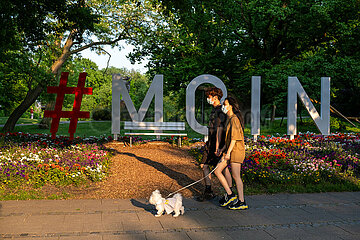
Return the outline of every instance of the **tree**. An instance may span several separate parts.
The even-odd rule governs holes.
[[[90,87],[94,90],[92,95],[84,95],[82,101],[81,110],[83,111],[106,110],[111,112],[112,96],[112,74],[119,74],[130,79],[130,89],[129,94],[137,110],[140,107],[144,99],[150,85],[149,80],[146,76],[135,70],[128,70],[124,68],[119,68],[111,67],[99,70],[97,65],[90,60],[78,57],[74,59],[70,64],[67,64],[67,69],[70,73],[69,75],[68,84],[73,86],[77,84],[78,77],[81,72],[86,71],[87,75],[85,87]],[[73,110],[74,95],[70,95],[65,95],[63,107],[66,110]]]
[[[11,131],[20,117],[39,96],[48,84],[55,84],[55,76],[59,76],[62,68],[66,66],[66,61],[82,51],[89,48],[100,53],[105,51],[100,47],[104,45],[110,45],[114,47],[118,47],[118,41],[125,39],[133,39],[139,34],[144,34],[149,28],[153,27],[154,15],[155,17],[154,7],[146,1],[94,1],[79,0],[77,1],[64,1],[64,6],[59,13],[55,13],[50,10],[45,9],[41,16],[46,15],[45,24],[40,26],[37,32],[45,32],[45,39],[36,39],[36,45],[32,44],[33,48],[29,48],[28,42],[22,42],[26,40],[23,36],[26,32],[26,27],[15,37],[20,39],[22,51],[30,55],[31,67],[37,72],[32,72],[31,80],[27,85],[28,89],[25,97],[18,107],[13,111],[5,125],[2,131]],[[32,19],[26,19],[25,11],[18,14],[10,12],[10,16],[15,19],[24,18],[24,21]],[[40,4],[46,4],[52,1],[34,1]],[[48,74],[41,76],[36,74],[41,70]],[[20,5],[30,2],[22,0]],[[15,28],[21,29],[18,24]]]
[[[360,91],[358,75],[342,74],[341,66],[345,67],[352,73],[359,68],[360,28],[360,2],[356,0],[324,0],[320,1],[306,0],[302,1],[294,0],[251,0],[247,1],[233,0],[211,0],[207,1],[193,0],[161,0],[163,13],[167,15],[167,23],[159,34],[153,34],[143,39],[142,46],[132,57],[136,59],[146,54],[150,60],[151,72],[165,73],[173,90],[183,87],[196,76],[206,73],[214,74],[224,80],[229,90],[238,96],[245,105],[250,105],[250,79],[252,75],[262,75],[263,104],[278,104],[286,97],[287,76],[293,75],[301,77],[301,80],[310,96],[315,96],[319,90],[320,76],[332,76],[332,87],[334,103],[338,104],[345,99],[334,93],[338,89],[344,87],[353,94]],[[345,100],[347,105],[352,106],[357,103],[354,98]],[[358,113],[349,110],[348,114]]]
[[[58,17],[67,11],[67,7],[66,0],[49,1],[45,0],[2,0],[0,4],[1,13],[0,18],[0,23],[2,27],[0,31],[0,57],[9,50],[16,50],[21,48],[21,41],[26,41],[26,47],[32,48],[36,46],[37,42],[46,39],[46,32],[50,27],[49,23],[46,20],[48,14],[50,13]]]

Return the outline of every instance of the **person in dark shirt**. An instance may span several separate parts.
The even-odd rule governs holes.
[[[223,147],[225,143],[225,133],[224,129],[226,120],[226,116],[221,109],[221,105],[220,100],[222,98],[223,94],[221,89],[213,87],[206,91],[207,100],[209,104],[213,106],[209,119],[208,130],[208,140],[205,145],[205,149],[203,157],[200,166],[203,170],[204,177],[210,173],[210,168],[215,167],[218,163],[220,159],[219,152]],[[196,198],[199,201],[209,200],[215,197],[211,188],[211,175],[210,175],[204,179],[205,183],[205,190],[203,194]],[[229,186],[232,186],[232,182],[231,175],[227,167],[224,171],[225,176],[229,181]]]

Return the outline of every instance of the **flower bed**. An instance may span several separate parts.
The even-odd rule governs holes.
[[[246,187],[244,191],[255,190],[249,193],[278,192],[288,191],[293,192],[314,191],[338,191],[360,190],[360,134],[333,134],[326,137],[308,133],[310,134],[299,134],[294,140],[290,140],[286,137],[262,136],[255,142],[246,137],[246,159],[242,168],[243,179]],[[112,138],[102,137],[75,138],[73,142],[69,142],[67,137],[58,137],[53,141],[49,135],[39,134],[8,133],[0,135],[0,188],[25,186],[38,187],[48,184],[61,185],[76,185],[87,182],[99,181],[105,178],[110,162],[110,153],[103,148],[101,144],[112,140]],[[203,152],[201,143],[197,143],[190,150],[198,161],[202,158]],[[143,140],[139,137],[135,142],[140,144],[151,140]],[[199,141],[198,139],[182,139],[190,142]],[[174,138],[169,138],[169,142],[173,142]]]
[[[77,185],[89,181],[100,181],[105,177],[110,161],[110,154],[101,147],[101,143],[106,142],[113,139],[104,137],[100,138],[91,137],[89,138],[75,138],[73,142],[69,142],[67,137],[58,137],[53,140],[49,135],[39,134],[9,133],[0,135],[0,187],[8,186],[15,187],[26,184],[30,186],[38,187],[48,183],[58,185],[67,185],[72,184]]]
[[[300,134],[293,140],[289,140],[287,137],[261,136],[256,143],[251,139],[245,137],[246,151],[246,158],[242,168],[243,179],[246,185],[259,185],[267,189],[279,186],[283,190],[292,185],[304,186],[324,184],[329,185],[347,184],[347,190],[360,190],[360,134],[333,134],[329,136],[324,136],[309,133],[305,134]],[[201,159],[203,149],[198,147],[191,150],[197,159]]]

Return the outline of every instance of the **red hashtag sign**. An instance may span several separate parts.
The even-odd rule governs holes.
[[[53,139],[55,138],[57,133],[60,120],[60,118],[70,118],[70,124],[69,128],[70,140],[73,140],[79,118],[90,118],[90,112],[80,111],[80,108],[83,94],[92,95],[92,88],[85,88],[85,82],[87,73],[84,72],[79,74],[79,77],[77,87],[66,87],[69,73],[67,72],[62,72],[60,80],[60,85],[56,87],[57,86],[51,86],[47,87],[47,92],[57,94],[56,102],[54,111],[50,111],[46,110],[44,113],[44,117],[52,118],[52,122],[50,131]],[[75,98],[73,106],[73,111],[62,111],[62,107],[64,99],[65,94],[75,94]]]

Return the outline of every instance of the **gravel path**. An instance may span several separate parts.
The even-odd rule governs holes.
[[[123,143],[112,142],[105,145],[108,148],[112,149],[114,153],[109,175],[106,180],[92,185],[86,189],[81,190],[77,193],[73,192],[75,198],[115,199],[138,198],[148,198],[154,189],[159,189],[163,196],[164,196],[202,178],[202,172],[196,164],[195,160],[189,153],[189,147],[180,148],[171,146],[170,144],[161,142],[156,142],[130,147],[124,147]],[[192,197],[197,195],[203,191],[204,185],[202,181],[181,192],[184,197]],[[214,185],[215,193],[218,188],[219,184],[215,176]]]

